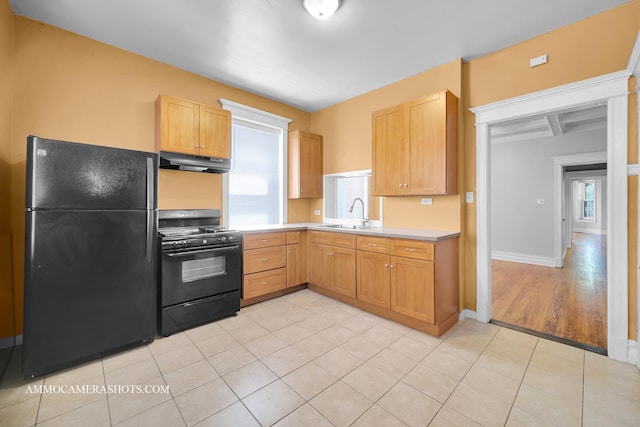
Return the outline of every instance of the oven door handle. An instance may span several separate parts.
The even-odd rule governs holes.
[[[190,251],[174,253],[164,253],[170,257],[181,257],[190,256],[196,254],[210,252],[214,252],[229,251],[234,250],[240,248],[239,244],[234,246],[231,246],[219,248],[214,248],[199,250]]]

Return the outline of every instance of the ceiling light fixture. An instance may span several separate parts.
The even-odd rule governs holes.
[[[303,0],[304,7],[313,17],[319,20],[325,20],[331,17],[335,12],[338,8],[340,4],[340,0]]]

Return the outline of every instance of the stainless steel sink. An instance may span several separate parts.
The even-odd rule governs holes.
[[[327,228],[348,229],[353,229],[360,230],[369,228],[371,227],[362,227],[358,225],[337,224],[321,224],[320,227]]]

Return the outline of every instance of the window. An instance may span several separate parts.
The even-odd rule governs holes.
[[[223,203],[225,223],[231,227],[250,225],[281,224],[286,222],[286,181],[285,168],[287,131],[289,119],[221,99],[222,107],[232,112],[232,155],[230,172],[224,175],[223,186]]]
[[[359,171],[325,175],[323,184],[324,190],[324,221],[345,224],[358,224],[364,213],[364,218],[377,222],[380,218],[380,202],[379,198],[370,198],[370,184],[371,170],[365,170]],[[356,198],[362,199],[362,203],[356,202]],[[349,209],[353,204],[353,210],[349,213]]]
[[[596,186],[594,181],[586,181],[581,183],[582,189],[581,196],[582,194],[582,214],[581,219],[590,220],[595,220]]]

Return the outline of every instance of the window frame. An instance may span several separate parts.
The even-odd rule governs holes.
[[[581,206],[580,213],[580,221],[589,222],[597,222],[598,192],[598,188],[596,180],[580,180],[579,183],[581,188],[580,201]],[[593,205],[593,217],[585,217],[585,211],[586,203],[590,201]],[[587,200],[586,195],[586,190],[588,185],[593,185],[593,200]]]
[[[323,181],[324,194],[323,201],[323,223],[350,225],[360,225],[360,218],[340,218],[327,216],[328,209],[328,205],[334,203],[329,200],[328,193],[335,194],[335,188],[329,189],[331,182],[341,177],[368,177],[369,181],[365,184],[365,188],[368,193],[363,200],[368,211],[366,216],[372,226],[382,226],[382,215],[383,211],[382,206],[384,197],[379,198],[379,218],[375,220],[371,220],[371,184],[370,180],[372,173],[371,169],[359,170],[339,173],[323,174]]]
[[[286,224],[288,220],[288,197],[287,199],[288,190],[287,186],[288,180],[287,162],[288,152],[288,126],[291,121],[291,119],[221,98],[220,97],[219,101],[224,109],[230,111],[232,115],[232,125],[239,125],[256,129],[265,128],[271,129],[280,134],[281,145],[281,181],[280,220],[280,224]],[[227,225],[229,221],[229,173],[224,173],[222,177],[222,202],[223,224]]]

